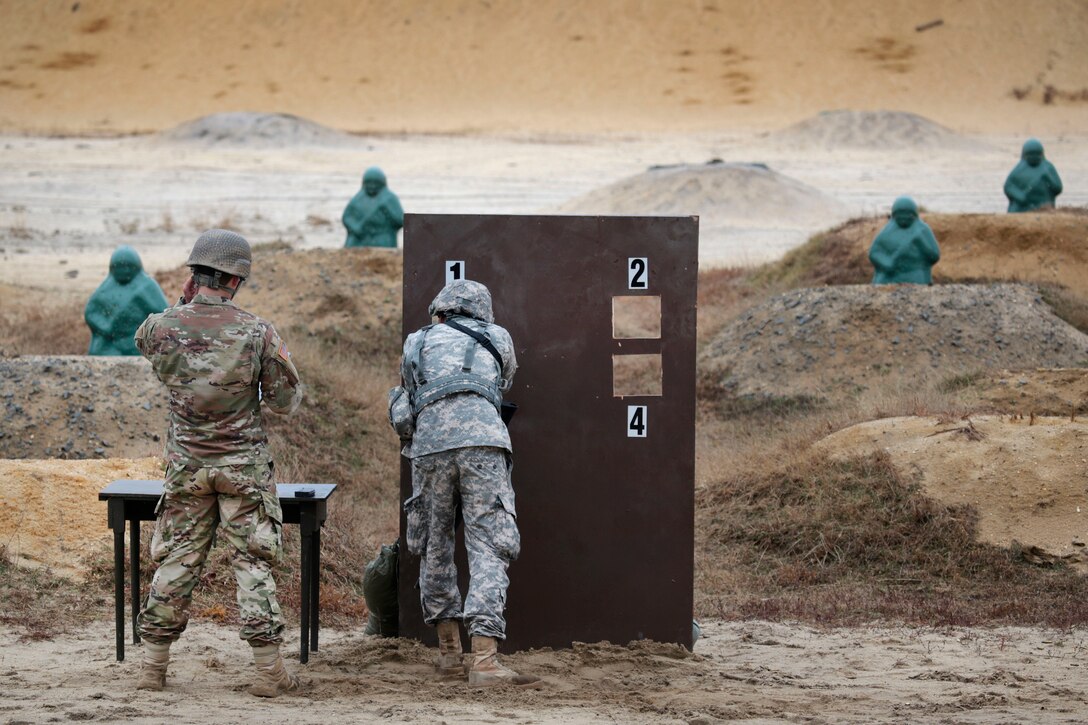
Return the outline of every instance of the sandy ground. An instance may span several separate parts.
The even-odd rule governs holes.
[[[112,481],[122,479],[162,479],[163,464],[160,458],[68,461],[58,460],[0,461],[0,481],[4,482],[0,496],[0,542],[11,560],[23,566],[48,567],[63,576],[81,580],[86,572],[77,563],[95,548],[109,541],[111,535],[107,526],[107,503],[97,499],[97,493]]]
[[[283,240],[301,247],[339,247],[344,239],[339,215],[359,186],[362,170],[375,163],[383,167],[408,213],[549,213],[582,196],[660,164],[701,163],[717,158],[729,162],[767,164],[773,171],[826,193],[838,206],[816,223],[789,222],[773,189],[736,218],[720,214],[721,200],[708,210],[693,202],[684,213],[704,215],[700,254],[702,265],[746,265],[774,259],[828,225],[854,215],[886,213],[895,197],[908,192],[928,211],[1001,212],[1006,208],[1001,184],[1018,158],[1021,137],[985,137],[986,150],[938,149],[921,154],[916,148],[896,151],[801,149],[776,142],[765,133],[737,133],[546,137],[391,136],[366,137],[350,148],[305,147],[276,149],[212,148],[155,142],[148,138],[100,139],[0,138],[0,280],[85,296],[104,279],[109,252],[121,242],[136,247],[151,272],[182,264],[197,232],[214,225],[234,225],[256,243]],[[1058,167],[1066,187],[1061,205],[1088,205],[1088,137],[1070,136],[1047,141],[1047,154]]]
[[[193,626],[176,647],[166,690],[159,694],[134,691],[140,649],[130,646],[126,662],[114,661],[112,627],[98,623],[78,634],[41,642],[20,642],[12,630],[0,627],[0,716],[10,723],[79,720],[161,722],[165,713],[182,722],[249,723],[258,709],[263,722],[319,723],[336,722],[553,723],[614,722],[632,723],[799,722],[903,723],[1083,722],[1088,709],[1088,641],[1084,633],[1008,627],[990,629],[881,627],[827,630],[758,621],[741,623],[708,623],[692,655],[676,647],[644,642],[626,646],[576,644],[573,650],[528,652],[508,657],[510,664],[545,678],[540,690],[472,690],[464,684],[431,681],[431,652],[407,640],[378,640],[355,632],[325,630],[320,650],[305,667],[288,661],[310,683],[303,694],[258,702],[243,690],[251,675],[247,649],[230,628],[201,623]]]

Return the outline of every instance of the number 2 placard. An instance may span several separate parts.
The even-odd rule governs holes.
[[[647,437],[647,406],[641,405],[636,406],[627,406],[627,437]]]
[[[649,273],[648,262],[648,258],[637,258],[633,257],[628,259],[628,275],[629,289],[635,290],[642,289],[648,289]]]
[[[465,271],[465,262],[462,260],[447,260],[445,263],[445,285],[454,281],[466,278]]]

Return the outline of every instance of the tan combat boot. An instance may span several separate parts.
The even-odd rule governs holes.
[[[298,678],[288,673],[284,665],[278,645],[253,646],[254,661],[258,672],[258,679],[249,689],[250,694],[260,697],[273,698],[284,692],[293,692],[298,690],[300,685]]]
[[[497,657],[497,639],[488,637],[472,636],[472,652],[469,658],[471,663],[468,675],[470,685],[479,686],[488,686],[500,684],[510,684],[518,686],[527,686],[536,684],[540,682],[540,677],[519,674],[499,663]]]
[[[143,645],[144,651],[140,676],[137,685],[138,690],[160,691],[164,688],[166,674],[169,658],[170,642],[161,644],[144,641]]]
[[[439,648],[439,655],[435,661],[436,672],[441,679],[458,679],[464,677],[465,671],[459,626],[457,620],[441,620],[436,624]]]

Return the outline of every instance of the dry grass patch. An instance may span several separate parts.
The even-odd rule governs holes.
[[[48,639],[72,631],[82,624],[102,617],[111,601],[107,595],[109,588],[95,588],[84,586],[73,586],[69,580],[56,576],[47,569],[21,567],[12,564],[4,546],[0,545],[0,612],[0,623],[19,630],[21,639],[28,640]]]
[[[0,357],[12,357],[20,355],[61,354],[86,354],[90,343],[90,333],[83,319],[84,302],[76,301],[55,301],[45,293],[36,293],[20,288],[0,284]]]
[[[697,327],[698,341],[700,345],[711,339],[731,320],[749,307],[773,295],[774,292],[758,280],[752,281],[750,270],[734,267],[725,267],[701,271],[699,275],[697,305]]]
[[[872,280],[873,270],[864,252],[859,253],[859,238],[871,240],[887,220],[883,218],[871,217],[852,219],[830,230],[816,234],[803,245],[788,252],[781,260],[762,266],[751,273],[751,281],[774,287],[779,290],[832,285],[865,284]]]
[[[939,625],[1026,624],[1067,627],[1088,621],[1088,580],[1063,567],[1043,569],[1026,563],[1019,553],[975,542],[977,513],[967,507],[944,506],[922,495],[916,482],[903,476],[883,453],[840,461],[813,456],[784,462],[761,472],[741,473],[700,487],[697,497],[698,612],[728,618],[800,619],[808,622],[841,625],[890,620]]]

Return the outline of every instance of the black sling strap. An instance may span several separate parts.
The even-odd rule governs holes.
[[[504,362],[499,352],[490,340],[486,336],[479,332],[448,319],[442,323],[473,338],[489,352],[494,357],[498,364],[500,371],[500,377],[504,369]]]

